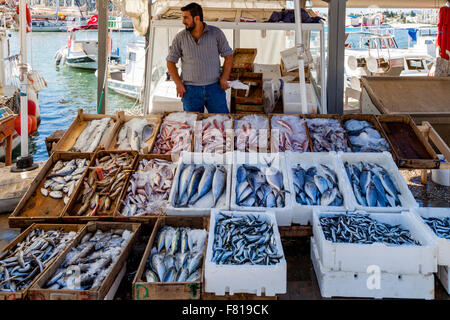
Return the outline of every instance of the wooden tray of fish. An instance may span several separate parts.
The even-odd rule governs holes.
[[[149,153],[154,154],[166,154],[170,155],[172,154],[178,157],[182,151],[193,151],[194,147],[194,137],[195,123],[197,120],[199,113],[193,112],[180,112],[165,112],[162,117],[160,126],[159,126],[157,135],[152,149]],[[190,141],[189,143],[185,143],[186,147],[182,144],[184,143],[183,139],[175,141],[171,139],[173,132],[181,129],[174,128],[168,129],[166,125],[166,121],[172,121],[167,119],[168,116],[173,117],[172,114],[178,114],[195,115],[195,119],[193,119],[192,124],[185,123],[188,127],[184,128],[190,130],[190,134],[185,134],[186,137],[189,137]],[[180,119],[180,121],[174,119],[174,121],[181,122],[179,121],[187,122],[186,119]],[[179,136],[183,132],[178,132]],[[189,148],[187,148],[187,144],[190,144]],[[176,153],[172,151],[176,148]]]
[[[107,146],[107,150],[132,150],[137,151],[142,154],[151,153],[154,146],[155,140],[158,133],[161,122],[161,113],[144,116],[127,116],[123,111],[119,111],[117,115],[119,119],[119,125],[112,138],[109,145]],[[143,126],[142,123],[145,119],[150,126]],[[137,131],[132,128],[137,128],[141,129],[142,126],[142,130]],[[124,127],[128,121],[129,125],[130,126]]]
[[[269,116],[270,140],[270,149],[272,153],[279,152],[289,151],[302,152],[313,152],[313,144],[310,136],[308,127],[305,118],[300,114],[286,114],[271,113]],[[272,118],[275,116],[292,116],[297,118],[300,120],[304,120],[305,136],[306,140],[308,144],[306,148],[302,148],[300,145],[297,149],[304,149],[304,151],[291,150],[296,148],[293,146],[290,148],[283,148],[283,139],[280,133],[276,135],[272,127]],[[293,133],[295,132],[288,123],[283,123],[282,126]],[[276,146],[275,143],[281,140],[281,148]],[[295,134],[299,134],[296,131]],[[288,145],[291,145],[290,141]]]
[[[352,145],[344,128],[340,115],[332,114],[307,114],[303,115],[306,120],[311,119],[332,119],[338,121],[343,131],[344,135],[344,139],[348,146],[348,151],[342,150],[334,150],[335,145],[336,143],[332,141],[329,142],[331,149],[322,151],[323,152],[335,151],[352,152],[354,151]],[[308,129],[308,133],[310,137],[313,144],[313,152],[322,152],[317,150],[316,141],[314,137],[314,133],[311,129],[310,125],[307,122]],[[324,128],[324,130],[328,129],[336,129],[328,125],[321,125],[320,127]],[[341,149],[343,148],[338,148]]]
[[[133,282],[133,300],[196,300],[201,299],[201,294],[204,283],[204,273],[207,244],[208,237],[206,236],[200,273],[201,273],[200,279],[195,281],[189,282],[185,281],[181,282],[148,282],[146,274],[147,265],[147,261],[152,251],[152,248],[159,243],[160,230],[165,226],[169,226],[178,228],[183,227],[187,227],[193,229],[203,229],[209,232],[209,217],[160,217],[157,222],[150,238]],[[149,279],[158,280],[156,277],[152,278],[148,277]]]
[[[97,147],[105,147],[109,145],[113,135],[117,130],[119,123],[117,115],[88,114],[84,113],[82,109],[78,109],[78,115],[64,134],[55,147],[53,151],[78,152],[94,152]],[[91,127],[92,131],[85,130],[91,123],[94,120],[103,120],[97,127]],[[83,132],[84,135],[79,142],[78,139]],[[113,122],[106,123],[110,118]]]
[[[66,189],[58,187],[54,194],[51,189],[51,185],[45,188],[46,184],[50,182],[49,176],[54,174],[53,170],[58,161],[66,162],[75,159],[82,159],[91,160],[93,153],[78,153],[54,152],[50,157],[37,175],[9,218],[9,226],[12,228],[27,227],[33,223],[44,222],[57,222],[65,210],[68,205],[64,201]],[[72,196],[88,170],[79,170],[83,171],[79,180],[73,180],[67,181],[71,186]],[[65,172],[66,174],[55,177],[62,181],[62,185],[68,177],[77,178],[71,174],[79,169],[78,168],[68,174],[71,169]],[[54,198],[54,196],[61,196],[61,198]],[[47,197],[43,194],[48,192]]]
[[[64,253],[59,256],[56,260],[31,287],[28,295],[31,300],[103,300],[113,284],[115,279],[126,262],[126,260],[136,240],[140,230],[140,224],[132,223],[106,222],[90,222],[86,226],[71,244]],[[111,262],[109,267],[102,270],[107,270],[105,277],[97,286],[84,290],[76,290],[75,287],[77,280],[74,281],[74,289],[46,289],[47,285],[50,281],[55,279],[55,275],[62,264],[73,262],[66,258],[73,248],[75,249],[79,244],[92,242],[97,244],[104,242],[104,246],[110,245],[110,239],[104,236],[107,231],[122,236],[121,251],[116,260]],[[93,249],[79,252],[76,256],[72,255],[72,258],[76,257],[78,261],[84,257],[91,257],[105,248],[100,246],[100,249],[95,248],[95,251],[90,255]],[[71,272],[66,271],[77,264],[71,264],[66,270],[64,278],[74,277]],[[79,286],[89,286],[84,283],[83,276],[87,276],[85,271],[84,274],[80,274]],[[103,232],[103,238],[97,233],[98,241],[94,242],[95,234],[99,230]],[[125,231],[132,233],[128,234],[128,238],[123,238]],[[94,276],[98,277],[98,270],[95,270]],[[82,272],[80,267],[77,272]]]
[[[148,155],[139,155],[133,168],[133,172],[123,188],[124,191],[117,206],[114,215],[114,220],[124,222],[136,222],[143,223],[166,214],[167,207],[165,208],[161,208],[161,212],[156,212],[152,211],[144,216],[126,216],[121,214],[126,204],[126,200],[129,195],[129,187],[136,188],[136,195],[140,194],[139,189],[143,190],[145,194],[141,194],[148,199],[148,194],[145,185],[149,182],[149,188],[155,188],[158,186],[162,186],[156,190],[162,190],[162,188],[170,183],[167,190],[167,194],[166,207],[168,204],[169,196],[173,181],[176,174],[176,170],[177,166],[175,162],[172,161],[172,156],[166,155],[146,154]],[[150,181],[146,182],[143,188],[138,184],[134,187],[132,183],[133,179],[133,175],[137,174],[140,164],[143,159],[150,160],[162,160],[173,164],[174,167],[172,179],[170,180],[158,174]],[[137,206],[136,212],[140,208],[138,203]],[[134,203],[130,201],[132,207]]]
[[[270,147],[270,124],[269,117],[265,114],[261,114],[248,113],[244,114],[233,114],[234,122],[234,150],[245,152],[268,152]],[[245,117],[250,117],[255,116],[264,118],[267,122],[267,127],[265,126],[262,128],[251,130],[257,130],[256,135],[247,133],[248,128],[242,129],[237,127],[237,121],[238,121]],[[239,133],[247,135],[246,137],[238,138],[240,137]],[[250,142],[250,137],[252,139]]]
[[[123,187],[128,180],[133,168],[138,155],[137,151],[103,150],[98,150],[95,154],[81,184],[79,184],[61,217],[64,222],[84,222],[100,220],[112,220],[117,206],[125,190]]]
[[[27,264],[31,264],[29,255],[25,254],[20,254],[21,251],[15,254],[10,251],[16,251],[16,246],[20,244],[23,241],[30,241],[28,247],[25,243],[25,249],[41,240],[43,243],[40,247],[41,248],[46,244],[42,239],[44,235],[38,235],[34,230],[38,229],[46,231],[54,230],[55,231],[61,231],[65,233],[73,232],[78,233],[82,231],[85,227],[85,225],[62,224],[33,224],[25,230],[4,248],[0,252],[0,261],[2,261],[10,255],[8,252],[11,252],[13,256],[17,257],[16,262],[19,266],[19,256],[23,257],[24,269]],[[24,271],[23,273],[29,272],[28,277],[29,275],[31,281],[29,285],[19,290],[12,292],[7,292],[0,290],[0,300],[17,300],[26,298],[29,289],[52,264],[59,255],[63,254],[67,248],[67,245],[71,243],[75,238],[75,234],[73,239],[65,238],[69,241],[57,251],[48,252],[50,255],[45,259],[40,258],[40,261],[43,265],[42,272],[39,268],[38,262],[36,261],[31,263],[35,264],[33,271]],[[48,245],[51,242],[47,242],[46,248],[42,249],[37,249],[38,251],[45,252],[50,249],[47,248],[55,248]],[[20,270],[12,271],[17,267],[10,266],[14,268],[9,272],[11,277],[15,277],[14,273]],[[54,240],[60,237],[56,236],[51,240],[54,244]],[[32,276],[32,274],[39,269],[38,273]],[[2,284],[6,279],[1,279]],[[4,274],[0,271],[0,275]]]
[[[355,147],[352,143],[350,139],[350,134],[348,130],[345,125],[346,121],[350,120],[365,121],[369,122],[373,127],[388,144],[390,150],[383,150],[390,152],[395,162],[397,162],[397,155],[392,144],[375,116],[371,114],[347,114],[341,116],[341,122],[343,125],[346,132],[349,137],[350,143],[353,150],[357,152]],[[362,152],[367,152],[365,151],[359,151]],[[378,151],[381,152],[383,151]]]
[[[218,153],[231,152],[234,150],[234,118],[232,114],[207,113],[207,114],[202,113],[198,115],[196,126],[194,132],[194,152]],[[212,117],[227,117],[228,119],[221,122],[217,122],[215,118],[212,122],[206,122],[204,125],[203,121]],[[217,146],[212,146],[217,140],[219,140]],[[225,124],[225,122],[231,122],[231,126],[229,123]]]
[[[400,168],[425,169],[438,169],[440,165],[439,158],[429,143],[421,133],[409,115],[378,115],[377,118],[386,135],[389,139],[396,154],[397,158],[397,163]]]

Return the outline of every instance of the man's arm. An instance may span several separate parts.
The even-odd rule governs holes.
[[[220,78],[220,85],[223,90],[225,90],[229,88],[229,86],[227,82],[229,78],[231,72],[233,61],[233,55],[231,54],[224,57],[224,61],[222,74]]]
[[[178,71],[175,63],[170,61],[167,61],[167,65],[168,71],[171,77],[175,83],[176,84],[177,96],[182,98],[186,90],[182,81],[178,73]]]

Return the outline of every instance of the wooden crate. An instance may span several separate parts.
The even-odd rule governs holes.
[[[126,183],[120,198],[118,204],[114,213],[114,221],[127,222],[147,223],[150,221],[155,221],[161,215],[151,214],[151,213],[145,216],[133,217],[128,217],[120,215],[120,212],[123,206],[122,202],[126,197],[128,188],[130,184],[131,179],[131,175],[135,173],[138,169],[139,163],[142,159],[152,160],[150,159],[161,159],[166,160],[170,162],[174,162],[171,155],[148,154],[146,155],[139,155],[137,159],[134,164],[132,173]],[[175,167],[174,178],[176,173],[176,168]],[[170,189],[169,192],[170,195]]]
[[[68,223],[84,223],[92,221],[109,221],[113,220],[116,208],[123,194],[126,190],[122,189],[118,196],[111,205],[109,210],[106,211],[106,214],[98,213],[94,216],[80,216],[76,215],[77,211],[81,208],[82,204],[78,200],[80,193],[83,192],[84,188],[83,184],[79,184],[75,190],[61,217],[62,221]],[[126,184],[131,174],[133,168],[137,159],[138,153],[135,151],[107,150],[98,150],[94,155],[86,173],[84,177],[87,179],[91,171],[95,170],[96,166],[96,160],[101,158],[110,154],[118,154],[125,153],[133,155],[133,160],[129,168],[122,168],[126,171],[125,184]]]
[[[206,119],[213,116],[218,115],[218,113],[200,113],[198,116],[196,125],[197,125],[194,131],[194,135],[193,144],[194,144],[193,151],[196,152],[201,152],[201,150],[197,150],[196,145],[197,141],[202,139],[202,135],[201,137],[201,132],[203,125],[202,120]],[[226,145],[231,146],[225,150],[227,151],[225,152],[230,152],[234,150],[234,118],[232,114],[221,114],[219,115],[227,116],[231,121],[231,127],[230,132],[225,132],[226,137]],[[200,144],[201,146],[201,142],[200,140]]]
[[[299,82],[299,71],[298,69],[293,71],[287,71],[283,61],[282,58],[280,63],[281,75],[284,76],[292,76],[295,78],[290,82]],[[310,75],[310,70],[309,66],[305,66],[304,69],[305,77],[305,81],[306,83],[310,83],[311,73]]]
[[[235,48],[233,54],[233,61],[232,70],[235,71],[245,71],[243,70],[251,71],[253,67],[253,64],[257,54],[257,49],[255,48]]]
[[[113,127],[106,137],[103,144],[97,147],[104,147],[110,144],[110,142],[115,132],[117,131],[119,123],[117,115],[88,114],[84,113],[82,109],[78,109],[78,115],[67,130],[54,148],[54,151],[61,151],[70,152],[70,150],[74,145],[81,132],[86,128],[90,121],[105,118],[112,118],[115,123]]]
[[[439,158],[431,146],[421,133],[409,115],[378,115],[377,118],[386,135],[391,142],[397,156],[397,160],[399,168],[426,169],[438,169],[440,164]]]
[[[153,147],[149,153],[152,154],[157,154],[155,153],[154,153],[153,148],[155,145],[158,138],[160,134],[161,129],[162,129],[165,118],[170,114],[175,113],[185,112],[185,111],[175,111],[173,112],[167,112],[163,113],[161,120],[161,123],[158,129],[158,133],[154,141]],[[195,122],[192,129],[192,136],[190,152],[193,152],[194,148],[194,138]],[[175,154],[172,159],[174,160],[172,161],[178,161],[179,155],[180,154]],[[196,114],[198,119],[198,115],[201,113],[193,112],[186,112],[187,113],[192,114]],[[171,155],[171,153],[169,153],[166,155]]]
[[[231,95],[235,100],[235,104],[252,105],[257,105],[261,106],[263,103],[263,73],[244,72],[239,73],[230,73],[230,80],[238,80],[243,83],[247,85],[249,81],[257,83],[259,85],[250,87],[248,97],[246,97],[246,90],[238,89],[232,89]]]
[[[63,224],[32,224],[4,248],[0,252],[0,253],[14,249],[15,246],[26,238],[30,232],[31,232],[35,229],[42,229],[46,231],[53,230],[62,230],[65,232],[69,232],[73,231],[79,233],[85,228],[85,225]],[[33,286],[45,272],[60,255],[64,254],[66,250],[70,247],[70,242],[69,245],[64,249],[60,251],[57,255],[47,262],[43,271],[37,275],[27,288],[14,292],[0,292],[0,300],[15,300],[26,299],[28,292],[29,288]]]
[[[271,141],[270,134],[270,121],[269,117],[265,114],[257,114],[258,116],[262,116],[268,120],[267,137],[267,145],[265,149],[264,146],[258,147],[258,152],[269,152],[270,150],[270,139]],[[235,114],[234,117],[234,122],[248,115],[255,114],[253,113],[241,113],[239,114]],[[235,123],[233,124],[234,128],[234,150],[237,150],[236,139],[237,138],[236,131],[236,125]]]
[[[196,300],[201,299],[201,293],[203,289],[205,264],[207,244],[206,239],[202,268],[202,275],[200,281],[190,282],[176,282],[166,283],[162,282],[154,283],[148,283],[143,279],[147,261],[157,236],[159,229],[166,225],[176,227],[189,227],[195,229],[205,229],[207,232],[209,228],[209,217],[191,217],[187,216],[183,217],[170,217],[167,216],[159,218],[152,233],[133,282],[133,300]]]
[[[347,141],[348,145],[352,151],[353,153],[354,151],[352,145],[345,130],[342,120],[340,115],[334,114],[305,114],[307,115],[303,115],[306,120],[308,119],[321,118],[335,119],[338,120],[342,128],[344,129],[346,141]],[[309,126],[308,128],[308,134],[310,137]],[[314,147],[313,145],[313,152],[315,152]],[[312,138],[311,141],[312,143]]]
[[[40,191],[44,184],[47,177],[50,173],[57,161],[61,160],[65,161],[79,158],[88,159],[92,162],[93,153],[77,153],[57,152],[52,154],[33,181],[26,192],[23,196],[13,212],[8,219],[10,228],[16,228],[29,226],[33,223],[49,222],[54,223],[58,222],[63,213],[69,204],[64,204],[63,198],[59,199],[54,199],[49,196],[45,197]],[[71,196],[72,199],[81,182],[88,171],[86,170],[77,184],[74,191]]]
[[[236,103],[235,108],[236,113],[246,113],[244,112],[251,113],[264,113],[264,106],[262,105],[253,105],[241,104],[237,104]]]
[[[150,138],[146,141],[149,146],[144,149],[144,153],[151,153],[152,149],[153,149],[155,140],[157,135],[159,131],[159,127],[161,123],[161,113],[144,116],[127,116],[123,111],[119,111],[117,114],[119,124],[109,144],[105,149],[112,150],[117,150],[118,148],[116,146],[118,142],[117,139],[120,130],[125,123],[135,118],[142,118],[146,119],[154,124],[154,129],[152,134]]]
[[[108,222],[90,222],[81,232],[76,239],[68,248],[43,274],[34,284],[29,291],[29,298],[32,300],[103,300],[113,284],[116,277],[119,273],[126,262],[126,260],[135,242],[140,229],[140,224],[130,223]],[[98,229],[105,231],[116,229],[125,229],[134,232],[127,244],[123,249],[115,263],[112,266],[108,274],[96,290],[52,290],[43,288],[48,281],[53,276],[65,259],[70,250],[78,244],[86,233],[90,232],[94,232]]]
[[[287,115],[292,116],[296,116],[300,118],[305,120],[304,124],[305,126],[305,131],[308,141],[309,145],[307,150],[304,152],[313,152],[313,144],[309,133],[309,129],[307,125],[306,120],[302,114],[286,114],[273,113],[269,114],[269,116],[270,138],[272,133],[272,117],[275,116],[283,116]],[[276,151],[274,144],[275,143],[271,137],[270,141],[270,149],[272,153]]]
[[[380,133],[381,137],[385,139],[389,145],[389,147],[391,150],[391,154],[395,162],[397,163],[397,161],[398,157],[393,145],[387,136],[379,122],[375,116],[371,114],[349,114],[345,115],[341,115],[341,122],[343,126],[347,120],[354,119],[360,121],[366,121],[372,124],[376,130]],[[346,131],[344,125],[344,129],[347,133],[347,129]]]

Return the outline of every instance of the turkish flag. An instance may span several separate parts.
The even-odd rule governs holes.
[[[98,15],[93,15],[89,20],[87,23],[87,25],[95,24],[98,23]]]

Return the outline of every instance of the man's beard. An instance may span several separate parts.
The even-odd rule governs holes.
[[[190,32],[194,30],[196,26],[196,24],[194,21],[193,24],[191,27],[186,26],[186,29]]]

